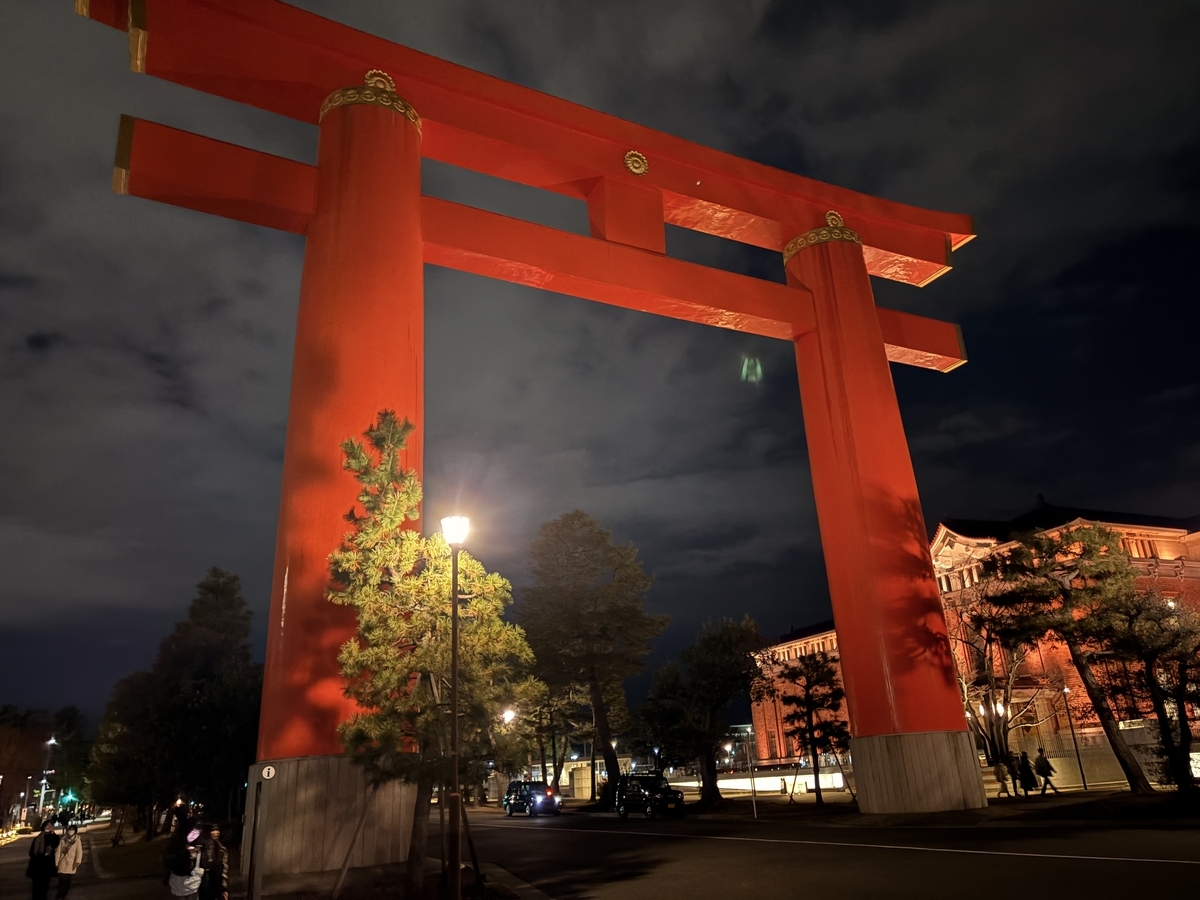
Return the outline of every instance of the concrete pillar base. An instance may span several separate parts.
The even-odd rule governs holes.
[[[403,862],[407,859],[417,787],[400,781],[384,785],[372,795],[362,769],[345,756],[316,756],[259,761],[249,771],[241,872],[248,875],[253,856],[256,877],[340,870],[365,804],[371,804],[350,860],[353,868]]]
[[[852,738],[851,751],[860,811],[867,813],[928,812],[986,807],[987,803],[978,756],[967,731],[883,735]]]

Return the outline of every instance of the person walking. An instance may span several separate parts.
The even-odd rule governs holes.
[[[1006,762],[1010,779],[1012,783],[1012,792],[1013,796],[1019,795],[1019,763],[1017,754],[1015,752],[1010,754]]]
[[[219,825],[214,824],[209,826],[207,834],[202,843],[201,865],[203,872],[199,893],[200,900],[229,900],[228,885],[228,852],[220,840],[221,832]]]
[[[1038,748],[1038,755],[1034,763],[1035,773],[1042,778],[1041,796],[1044,796],[1048,787],[1052,788],[1055,794],[1060,793],[1059,789],[1051,782],[1051,775],[1055,774],[1056,770],[1045,754],[1043,748]]]
[[[997,760],[993,768],[993,774],[999,788],[997,794],[997,798],[1002,794],[1012,797],[1008,787],[1008,767],[1003,760]]]
[[[57,900],[63,900],[69,892],[73,878],[83,860],[82,842],[78,835],[78,829],[76,825],[69,825],[55,852],[55,860],[58,873],[56,896]]]
[[[1026,751],[1021,751],[1018,769],[1020,784],[1026,798],[1028,797],[1031,790],[1036,790],[1038,786],[1037,779],[1034,773],[1030,760]]]
[[[195,843],[199,836],[199,831],[189,831],[189,826],[181,820],[170,839],[164,860],[169,871],[168,883],[172,896],[194,900],[198,900],[200,887],[204,872],[200,863],[201,847]]]
[[[32,900],[47,900],[50,882],[55,873],[55,855],[59,842],[59,836],[55,833],[53,819],[47,818],[42,823],[39,833],[32,841],[29,852],[30,860],[25,874],[32,880]]]

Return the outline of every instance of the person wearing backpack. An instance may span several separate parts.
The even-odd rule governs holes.
[[[169,871],[168,883],[172,896],[193,900],[198,900],[200,886],[203,878],[204,871],[200,863],[200,848],[196,843],[200,833],[198,829],[188,830],[189,826],[181,820],[171,837],[164,860]]]
[[[1060,793],[1058,788],[1052,783],[1050,775],[1055,774],[1056,770],[1044,753],[1044,748],[1038,748],[1038,755],[1035,761],[1035,773],[1042,778],[1041,796],[1044,796],[1048,787],[1052,788],[1055,794]]]

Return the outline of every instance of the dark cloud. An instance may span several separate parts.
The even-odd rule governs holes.
[[[927,517],[1015,515],[1043,492],[1054,502],[1176,515],[1200,513],[1200,379],[1195,370],[1194,206],[1200,178],[1200,15],[1194,5],[963,0],[816,4],[735,0],[573,2],[453,0],[432,4],[306,0],[301,6],[426,52],[733,153],[907,203],[972,213],[981,236],[956,255],[954,271],[924,290],[876,283],[879,303],[962,322],[972,362],[950,375],[894,368]],[[111,165],[119,113],[129,113],[300,160],[315,158],[315,128],[128,72],[125,36],[72,15],[69,4],[12,0],[0,39],[0,295],[0,557],[0,626],[24,654],[0,678],[0,700],[51,705],[80,699],[95,709],[114,680],[147,660],[211,564],[242,574],[261,638],[270,575],[302,239],[111,194]],[[476,526],[475,553],[521,585],[527,545],[540,522],[580,506],[635,542],[656,579],[651,605],[674,616],[663,653],[687,643],[705,618],[752,613],[773,633],[829,615],[791,347],[432,268],[427,271],[427,516],[468,509]],[[586,210],[581,202],[428,162],[426,192],[585,234]],[[669,254],[777,281],[783,276],[778,255],[668,227]],[[29,668],[61,656],[87,662],[87,691],[74,679],[31,681]],[[748,385],[738,377],[744,356],[761,360],[765,381]]]

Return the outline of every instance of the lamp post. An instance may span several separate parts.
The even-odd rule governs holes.
[[[1073,720],[1069,706],[1069,697],[1070,689],[1065,686],[1062,690],[1064,701],[1064,706],[1068,720],[1075,752],[1077,759],[1077,763],[1081,777],[1083,788],[1087,792],[1088,786],[1074,727]]]
[[[452,516],[441,519],[443,534],[452,551],[451,632],[451,752],[452,773],[451,790],[448,799],[450,824],[449,831],[449,895],[452,900],[461,900],[461,854],[462,802],[459,778],[459,690],[458,555],[469,531],[469,518],[461,516]]]
[[[47,774],[50,767],[50,760],[52,748],[58,744],[56,740],[53,736],[46,742],[46,762],[43,770],[41,782],[41,790],[39,794],[38,810],[37,810],[39,817],[43,810],[46,791],[48,786]]]

